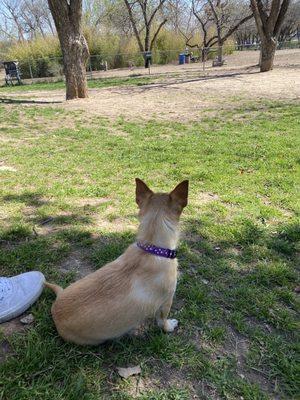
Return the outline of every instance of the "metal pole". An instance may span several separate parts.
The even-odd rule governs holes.
[[[89,64],[90,76],[91,80],[93,78],[92,75],[92,68],[91,61],[91,57],[89,57]]]
[[[29,66],[29,68],[31,79],[33,79],[33,75],[30,62],[28,62]]]

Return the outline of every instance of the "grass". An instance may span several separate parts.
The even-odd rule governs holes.
[[[100,88],[118,86],[136,85],[139,86],[146,85],[151,83],[158,78],[143,76],[130,76],[132,77],[110,78],[100,78],[88,80],[88,88]],[[29,84],[26,83],[21,85],[7,86],[6,85],[0,86],[0,93],[19,92],[23,92],[41,90],[50,90],[65,89],[65,83],[62,81],[55,82],[41,82]]]
[[[49,280],[65,285],[77,278],[76,270],[95,269],[118,256],[133,241],[137,224],[134,197],[134,178],[139,175],[155,190],[171,190],[181,179],[190,178],[190,203],[184,213],[182,223],[183,237],[179,248],[180,276],[172,317],[179,318],[180,326],[176,334],[166,335],[152,324],[138,336],[130,336],[95,347],[82,347],[65,343],[58,337],[50,316],[53,294],[46,290],[31,310],[36,322],[26,331],[2,339],[2,348],[8,348],[8,357],[0,363],[0,399],[37,400],[68,399],[128,399],[167,400],[199,398],[204,399],[246,399],[296,398],[299,394],[299,327],[298,322],[299,302],[294,289],[299,283],[296,267],[299,260],[299,242],[300,234],[298,193],[299,171],[299,105],[263,102],[259,104],[249,104],[250,114],[239,108],[198,123],[184,124],[155,121],[136,123],[121,118],[113,122],[102,118],[91,119],[78,112],[71,113],[59,108],[18,106],[1,106],[0,155],[3,165],[11,169],[0,169],[1,183],[0,274],[11,275],[33,269],[41,270]],[[116,376],[115,367],[141,365],[142,377],[124,380]]]

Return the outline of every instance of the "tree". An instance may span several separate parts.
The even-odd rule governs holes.
[[[58,35],[62,51],[63,57],[64,72],[66,80],[66,100],[89,97],[88,96],[86,73],[86,65],[89,55],[89,51],[87,43],[82,31],[82,0],[48,0],[49,7],[52,14]]]
[[[169,25],[171,29],[176,35],[179,34],[184,38],[185,43],[185,47],[196,48],[200,53],[200,44],[198,39],[197,41],[197,32],[199,29],[196,19],[194,18],[193,11],[191,5],[190,0],[170,0],[167,5],[167,9]]]
[[[260,50],[260,71],[265,72],[273,69],[274,59],[278,39],[282,25],[290,3],[290,0],[264,0],[250,0],[255,20],[261,43]]]
[[[223,56],[222,52],[223,46],[227,39],[242,25],[253,17],[253,14],[247,10],[241,13],[235,13],[235,2],[227,0],[208,0],[208,4],[210,8],[210,12],[212,16],[216,29],[216,35],[217,37],[216,42],[218,46],[218,61],[221,65],[223,61]],[[242,7],[246,5],[242,3]],[[240,7],[238,4],[238,8]]]
[[[259,37],[257,31],[256,25],[254,19],[251,19],[244,24],[238,28],[234,34],[234,37],[237,44],[239,50],[243,50],[245,45],[246,46],[257,45],[259,42]]]
[[[32,39],[39,35],[46,36],[49,32],[53,34],[53,23],[49,9],[47,4],[47,0],[3,0],[0,9],[0,23],[2,19],[2,23],[0,26],[0,33],[3,33],[4,38],[15,39],[19,41],[31,40]]]
[[[119,36],[121,40],[127,39],[132,36],[132,28],[127,9],[124,5],[124,0],[110,0],[105,2],[105,6],[102,19],[102,25],[105,27],[106,31],[115,34]]]
[[[208,49],[213,46],[216,42],[217,36],[214,34],[209,36],[209,31],[211,30],[212,26],[213,19],[208,9],[206,1],[196,0],[192,0],[192,10],[193,14],[197,21],[200,25],[202,32],[203,36],[202,37],[202,62],[206,61],[208,53]]]
[[[160,11],[162,11],[163,6],[166,2],[166,0],[134,0],[132,3],[128,0],[124,0],[132,27],[135,36],[140,50],[144,54],[145,62],[145,68],[148,68],[150,61],[145,55],[146,52],[152,51],[154,45],[158,35],[163,25],[167,22],[167,18],[163,17],[159,23],[157,21]],[[154,27],[155,27],[154,32],[152,32]]]
[[[218,62],[220,66],[223,61],[223,46],[226,41],[236,30],[253,17],[252,12],[249,12],[249,7],[246,7],[245,1],[237,3],[232,0],[193,0],[192,3],[193,14],[200,24],[203,34],[203,48],[202,57],[205,59],[208,49],[216,45],[218,46]],[[213,33],[209,35],[209,31]]]
[[[300,28],[300,2],[297,0],[293,0],[295,1],[291,1],[291,2],[285,17],[278,37],[278,41],[281,42],[289,41],[295,37],[296,37],[298,32]]]
[[[24,34],[25,36],[24,28],[21,22],[21,17],[20,13],[21,5],[19,1],[15,0],[3,0],[2,6],[1,13],[6,23],[5,29],[1,28],[4,34],[5,33],[11,38],[13,38],[13,29],[15,26],[17,33],[17,37],[19,41],[24,41]]]
[[[41,35],[44,37],[48,34],[49,30],[52,34],[54,33],[49,9],[45,0],[24,0],[20,2],[21,6],[20,12],[24,29],[29,39],[34,39],[37,35]]]

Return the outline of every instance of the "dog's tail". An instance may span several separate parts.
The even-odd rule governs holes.
[[[49,288],[54,291],[57,296],[63,291],[63,288],[58,285],[47,282],[45,282],[45,286]]]

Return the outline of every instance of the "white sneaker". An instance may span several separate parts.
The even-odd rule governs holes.
[[[18,316],[28,309],[38,298],[43,290],[45,279],[44,275],[41,272],[35,271],[24,273],[10,278],[0,277],[0,323],[2,323]]]

